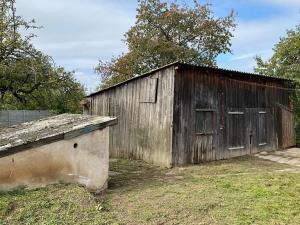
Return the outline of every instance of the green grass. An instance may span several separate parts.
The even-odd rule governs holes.
[[[250,157],[243,157],[236,159],[209,163],[196,166],[168,169],[163,169],[138,161],[112,160],[110,170],[116,172],[110,179],[109,188],[105,195],[98,196],[88,193],[85,189],[75,185],[54,185],[43,189],[31,190],[21,189],[17,191],[8,193],[0,193],[0,224],[138,224],[251,224],[299,224],[300,218],[300,168],[291,167],[287,165],[279,164]]]

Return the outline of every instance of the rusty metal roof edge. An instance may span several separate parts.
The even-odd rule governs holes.
[[[143,78],[149,76],[154,73],[166,68],[176,65],[199,69],[220,71],[223,72],[228,73],[232,73],[232,75],[243,75],[249,77],[253,77],[257,78],[257,77],[265,79],[275,80],[282,81],[290,82],[293,80],[288,79],[271,76],[268,76],[256,73],[246,72],[216,67],[206,66],[196,65],[185,63],[178,61],[174,62],[166,65],[150,71],[146,73],[132,78],[116,84],[106,88],[100,90],[90,94],[86,96],[86,98],[91,97],[98,94],[114,88],[120,86],[121,86],[134,80]]]
[[[250,77],[250,76],[253,77],[257,78],[258,77],[268,79],[278,80],[283,81],[292,81],[289,79],[283,78],[271,76],[264,75],[256,73],[240,71],[228,69],[216,67],[208,66],[195,65],[191,64],[183,63],[179,62],[178,64],[189,67],[194,68],[201,69],[205,69],[219,71],[229,73],[233,73],[241,75],[244,75]]]
[[[166,65],[150,71],[148,72],[134,77],[126,80],[124,81],[111,86],[100,90],[90,94],[86,96],[86,98],[89,97],[93,96],[102,92],[109,90],[127,83],[132,81],[138,79],[149,76],[152,74],[161,70],[169,67],[180,63],[181,62],[177,61]]]

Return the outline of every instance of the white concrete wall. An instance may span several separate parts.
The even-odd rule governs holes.
[[[98,192],[106,189],[108,176],[109,162],[109,127],[102,130],[97,130],[87,134],[68,140],[63,140],[42,146],[23,151],[0,159],[0,190],[9,190],[21,186],[26,186],[30,188],[40,187],[59,182],[68,183],[77,183],[86,187],[92,191]],[[76,148],[73,147],[77,144]]]

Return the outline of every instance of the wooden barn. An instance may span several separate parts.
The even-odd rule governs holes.
[[[295,138],[293,108],[290,97],[293,93],[288,87],[290,81],[282,79],[254,74],[207,67],[194,66],[177,62],[158,69],[97,92],[87,96],[83,104],[85,114],[118,117],[118,124],[110,129],[110,157],[119,157],[135,159],[141,159],[148,162],[167,167],[225,159],[248,154],[287,148],[295,145]]]

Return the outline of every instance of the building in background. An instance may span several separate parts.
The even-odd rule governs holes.
[[[225,159],[248,154],[286,148],[295,145],[295,138],[293,108],[290,97],[294,93],[289,87],[290,82],[287,80],[247,73],[206,67],[201,67],[179,63],[175,63],[102,90],[87,96],[84,105],[84,114],[118,117],[118,124],[110,129],[110,156],[115,157],[120,157],[144,160],[155,164],[170,167],[175,165],[195,164],[209,161]]]

